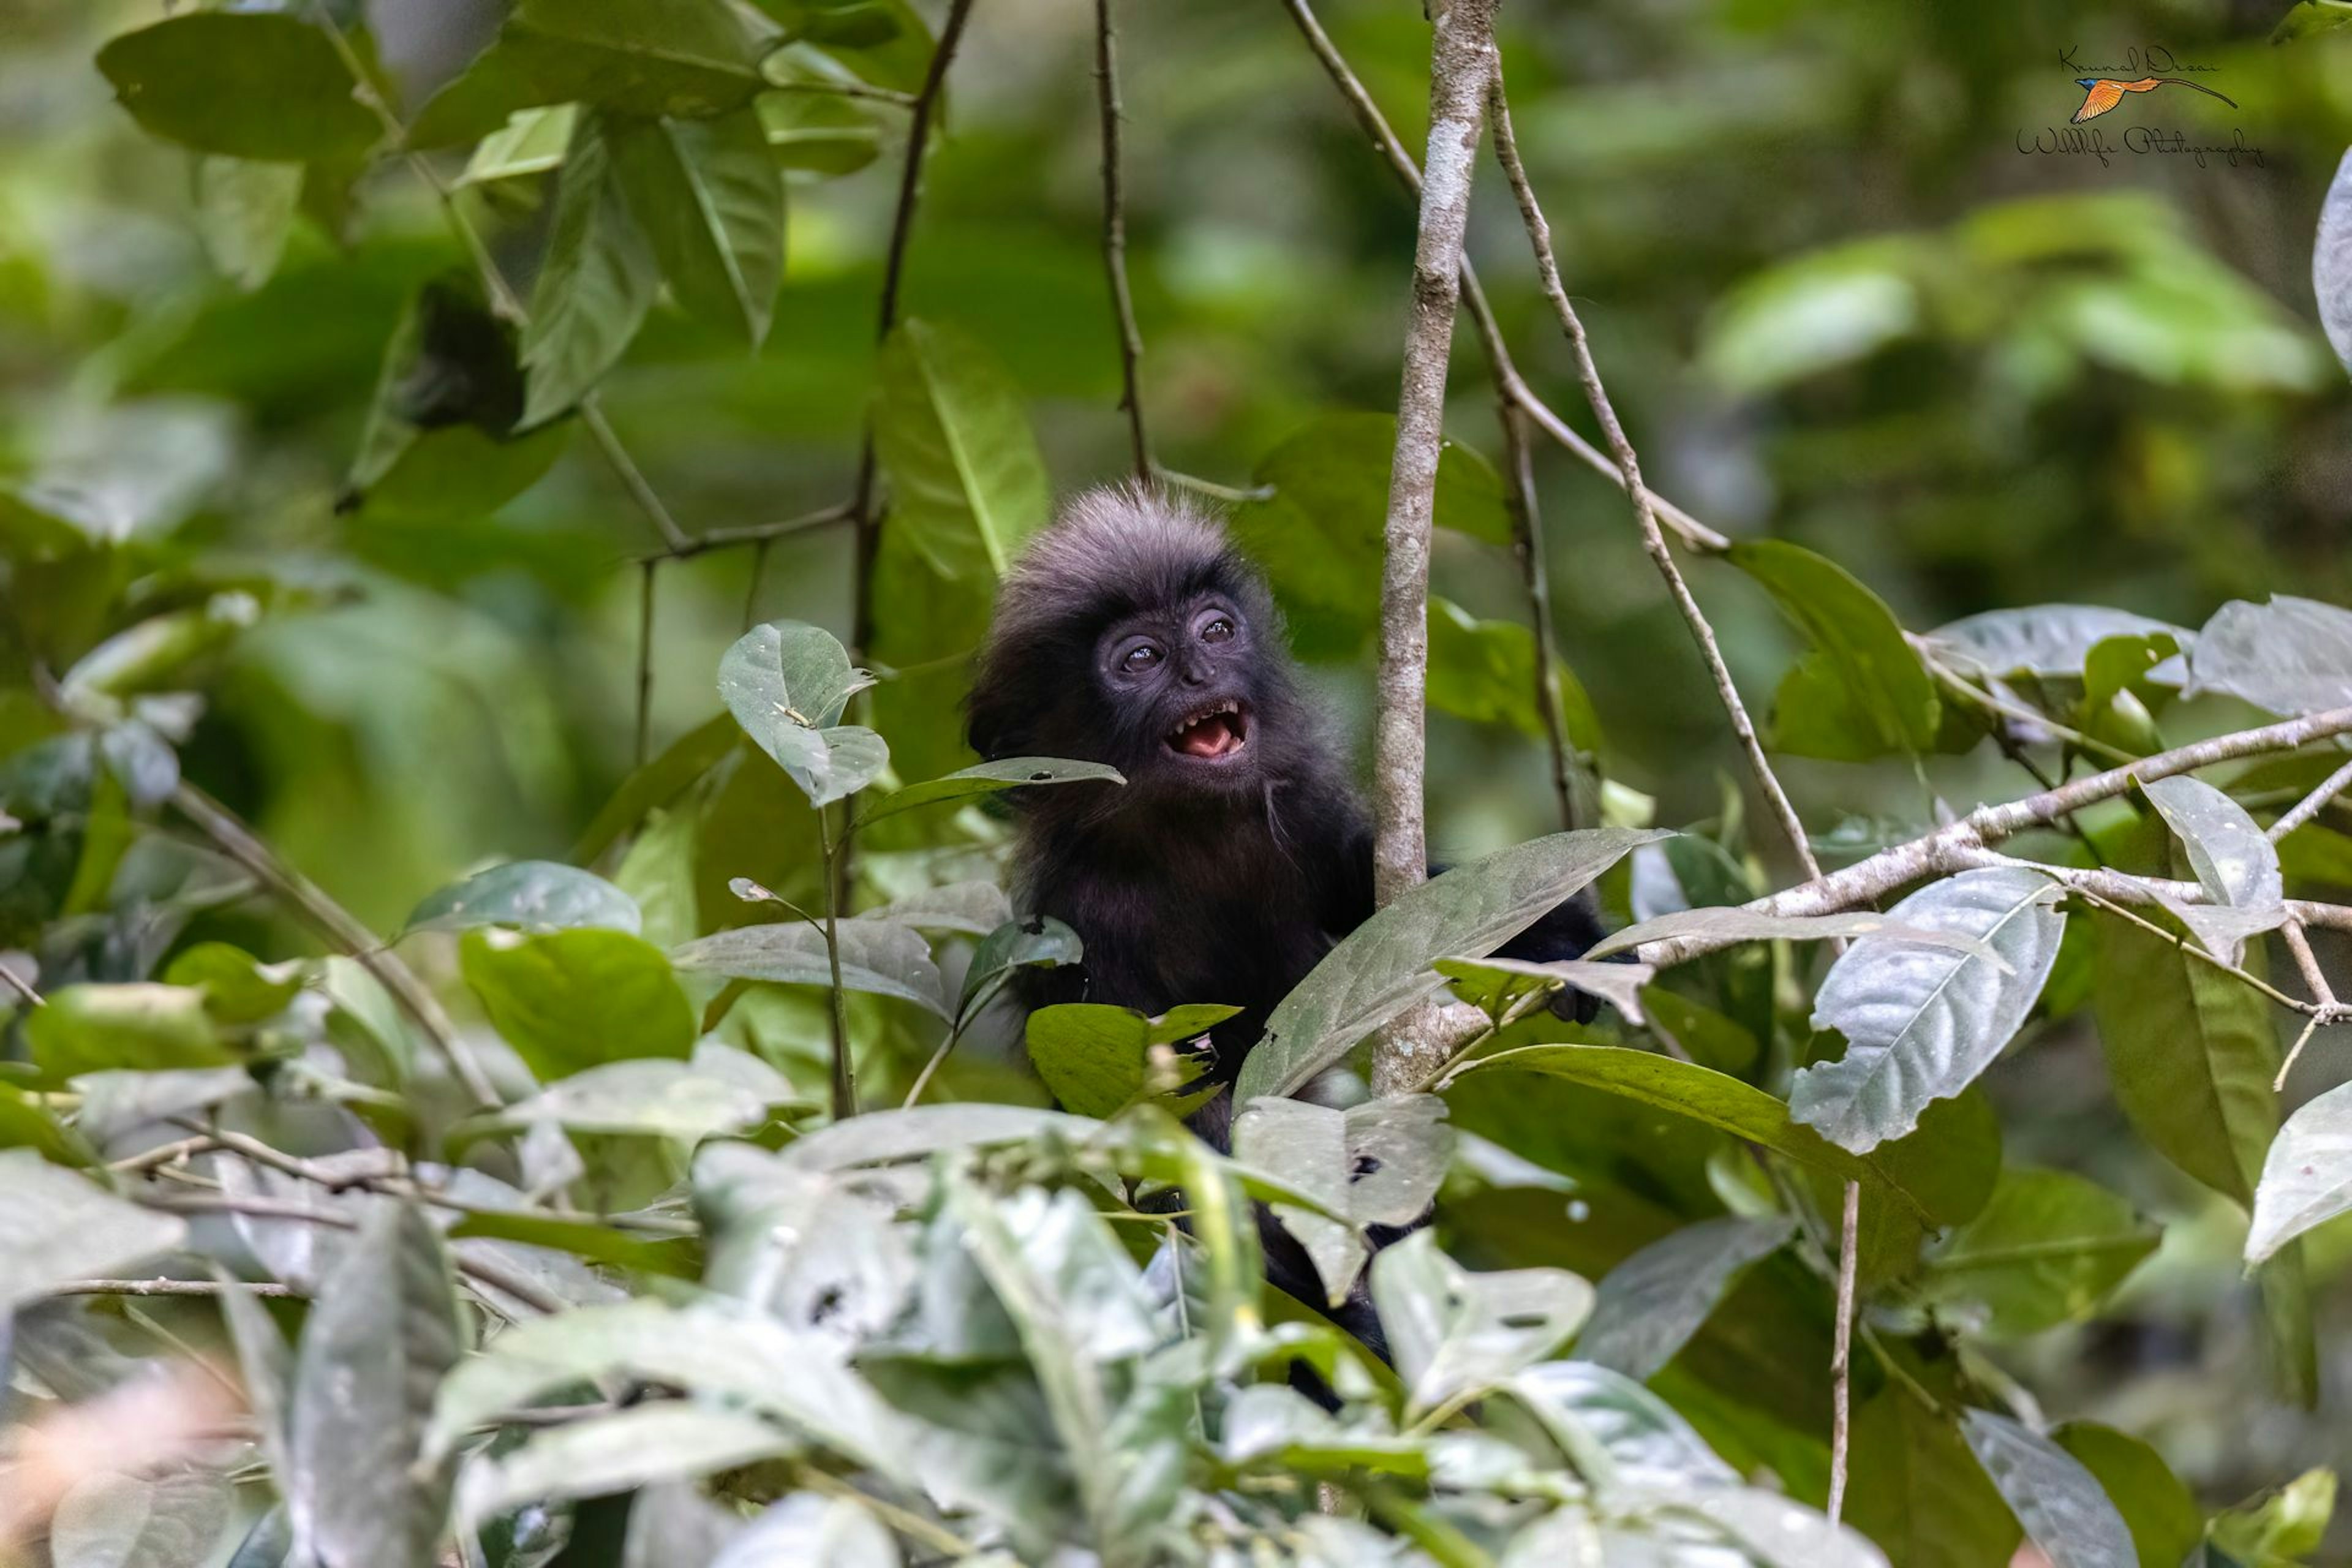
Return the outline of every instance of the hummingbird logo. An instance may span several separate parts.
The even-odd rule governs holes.
[[[2071,123],[2078,124],[2105,114],[2117,107],[2126,93],[2145,93],[2165,85],[2185,86],[2216,98],[2234,109],[2238,107],[2232,100],[2214,89],[2185,78],[2151,76],[2135,80],[2104,78],[2076,79],[2076,85],[2086,89],[2086,98],[2072,118]]]

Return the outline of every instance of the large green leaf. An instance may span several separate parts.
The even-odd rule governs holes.
[[[1680,1415],[1648,1389],[1610,1369],[1582,1361],[1552,1361],[1520,1372],[1508,1382],[1509,1393],[1531,1412],[1589,1483],[1605,1494],[1645,1490],[1683,1497],[1735,1483],[1738,1477]]]
[[[1890,1380],[1875,1396],[1858,1403],[1853,1414],[1847,1518],[1885,1551],[1892,1568],[1980,1568],[2010,1563],[2021,1532],[2001,1494],[1983,1472],[1949,1416],[1926,1407],[1915,1394]]]
[[[1815,997],[1812,1027],[1843,1033],[1848,1047],[1842,1060],[1810,1067],[1797,1073],[1789,1099],[1793,1116],[1858,1154],[1912,1131],[1928,1102],[1958,1094],[1990,1065],[2025,1021],[2054,963],[2064,927],[2058,884],[2032,869],[1990,868],[1969,871],[1928,885],[1899,901],[1890,917],[1899,923],[1949,931],[1984,942],[1991,955],[1958,952],[1883,935],[1860,938],[1833,965]]]
[[[242,158],[293,163],[349,158],[363,153],[383,134],[380,121],[354,97],[354,81],[331,37],[291,11],[203,11],[173,16],[109,40],[97,61],[124,105],[149,132],[204,152]]]
[[[577,100],[636,116],[711,117],[746,104],[763,86],[757,65],[774,31],[727,0],[522,0],[509,15],[495,42],[426,102],[409,130],[410,145],[425,150],[473,141],[497,132],[517,110]]]
[[[625,931],[583,927],[532,935],[495,929],[469,931],[460,942],[460,968],[494,1025],[543,1082],[607,1061],[648,1057],[686,1058],[697,1034],[694,1012],[662,951]]]
[[[320,1561],[360,1568],[407,1568],[434,1559],[447,1501],[446,1472],[419,1462],[426,1423],[440,1380],[458,1361],[462,1345],[448,1257],[436,1226],[421,1209],[407,1202],[373,1200],[353,1244],[342,1249],[306,1321],[299,1346],[289,1433],[292,1483],[287,1490],[299,1540],[308,1541]]]
[[[1345,1300],[1370,1253],[1362,1227],[1371,1225],[1409,1226],[1425,1213],[1446,1173],[1454,1141],[1444,1122],[1445,1104],[1430,1095],[1378,1098],[1343,1110],[1280,1097],[1257,1100],[1244,1108],[1233,1126],[1233,1145],[1237,1157],[1315,1194],[1331,1212],[1346,1216],[1347,1224],[1287,1205],[1275,1205],[1275,1215],[1305,1248],[1333,1307]]]
[[[1979,1408],[1965,1411],[1961,1428],[1969,1446],[2030,1535],[2056,1568],[2137,1568],[2137,1554],[2124,1520],[2089,1471],[2057,1444],[2007,1417]]]
[[[2352,1209],[2352,1083],[2341,1084],[2309,1100],[2287,1119],[2268,1149],[2252,1202],[2252,1221],[2244,1247],[2248,1264],[2260,1265],[2287,1243],[2317,1226]]]
[[[1529,1268],[1483,1273],[1465,1271],[1438,1248],[1434,1233],[1424,1227],[1381,1251],[1371,1265],[1371,1293],[1399,1373],[1410,1391],[1407,1416],[1426,1412],[1456,1398],[1502,1384],[1555,1351],[1582,1324],[1592,1305],[1593,1289],[1583,1279],[1560,1268]]]
[[[35,1062],[50,1077],[61,1079],[108,1069],[161,1070],[229,1065],[240,1059],[206,1008],[205,992],[194,986],[149,983],[80,984],[60,987],[26,1018],[24,1028]]]
[[[592,873],[558,862],[526,860],[499,866],[430,894],[411,912],[405,931],[451,931],[501,924],[533,932],[593,926],[637,934],[643,920],[636,902],[620,889]]]
[[[525,1502],[550,1502],[627,1491],[654,1481],[696,1478],[791,1454],[804,1447],[794,1436],[757,1416],[680,1401],[657,1401],[560,1426],[534,1436],[520,1447],[468,1467],[457,1492],[461,1515],[482,1521]]]
[[[1050,488],[1018,388],[979,343],[954,327],[911,318],[894,330],[881,352],[874,428],[877,453],[891,489],[891,511],[885,528],[898,531],[940,575],[950,579],[1002,577],[1024,540],[1046,520]]]
[[[858,826],[929,805],[962,802],[1017,788],[1100,782],[1122,786],[1126,781],[1117,770],[1102,763],[1039,757],[1015,757],[985,763],[890,792],[863,809],[857,819]]]
[[[2151,1447],[2129,1435],[2093,1422],[2074,1420],[2052,1430],[2051,1438],[2089,1470],[2126,1521],[2137,1552],[2139,1568],[2181,1568],[2204,1535],[2204,1514],[2189,1490]]]
[[[2192,637],[2186,629],[2111,606],[2057,604],[1985,611],[1940,626],[1927,635],[1944,661],[1995,677],[2021,674],[2045,678],[2084,678],[2087,660],[2096,645],[2112,638],[2143,638],[2168,634],[2187,647]]]
[[[1605,828],[1551,835],[1458,867],[1401,895],[1335,946],[1269,1016],[1264,1037],[1247,1057],[1235,1088],[1236,1102],[1292,1092],[1363,1038],[1438,989],[1444,982],[1430,966],[1439,958],[1486,955],[1591,883],[1634,847],[1666,837],[1653,831]]]
[[[181,1246],[186,1227],[177,1217],[137,1207],[113,1196],[83,1177],[46,1163],[32,1149],[0,1150],[0,1310],[28,1301],[66,1280],[117,1273],[127,1266]]]
[[[720,661],[718,690],[740,726],[820,807],[871,784],[887,761],[887,750],[873,731],[837,724],[848,699],[873,683],[866,672],[852,668],[841,642],[821,628],[796,621],[778,621],[753,627],[732,645]]]
[[[302,165],[205,154],[194,161],[194,184],[198,234],[219,271],[247,291],[259,288],[275,271],[294,223],[306,174]]]
[[[2077,1175],[2054,1170],[2014,1168],[2004,1171],[1985,1210],[1929,1255],[1918,1288],[1919,1295],[1950,1322],[2002,1339],[2024,1336],[2091,1316],[2128,1274],[2156,1249],[2160,1234],[2122,1198]]]
[[[1391,468],[1395,446],[1395,417],[1385,413],[1349,412],[1324,416],[1284,439],[1260,460],[1252,475],[1260,492],[1234,511],[1234,534],[1265,572],[1286,609],[1302,652],[1338,656],[1354,653],[1373,627],[1379,593]],[[1434,525],[1499,544],[1511,537],[1501,478],[1475,451],[1448,442],[1440,453],[1434,503]]]
[[[2215,787],[2191,776],[2176,776],[2143,784],[2142,790],[2180,842],[2191,868],[2210,903],[2174,905],[2174,912],[2207,949],[2234,964],[2247,937],[2276,927],[2285,920],[2283,877],[2277,849],[2246,810]]]
[[[2115,1094],[2143,1139],[2189,1176],[2250,1208],[2279,1114],[2272,1083],[2278,1048],[2264,999],[2251,988],[2185,953],[2176,942],[2115,916],[2095,913],[2094,1008]]]
[[[625,353],[650,307],[660,280],[655,253],[612,177],[609,136],[602,116],[583,115],[561,174],[547,253],[533,290],[530,317],[520,351],[528,386],[521,424],[538,426],[575,406]]]
[[[1812,668],[1837,682],[1881,751],[1922,754],[1935,748],[1941,708],[1931,677],[1890,610],[1876,595],[1843,568],[1814,552],[1783,541],[1760,539],[1734,544],[1727,557],[1765,587],[1815,648],[1822,661]]]
[[[785,219],[783,187],[757,113],[747,106],[708,120],[672,119],[616,121],[609,127],[613,172],[678,302],[688,312],[757,346],[765,337],[782,270]]]
[[[1609,1368],[1636,1381],[1645,1381],[1664,1367],[1706,1320],[1744,1271],[1787,1243],[1792,1223],[1783,1218],[1755,1219],[1727,1215],[1682,1227],[1629,1257],[1600,1280],[1591,1316],[1574,1343],[1576,1358]]]
[[[682,945],[671,955],[679,971],[781,984],[830,985],[833,973],[824,931],[804,921],[793,921],[730,929]],[[835,929],[843,987],[911,1001],[943,1018],[951,1018],[940,973],[923,938],[906,926],[879,921],[840,921]]]
[[[1433,595],[1428,609],[1429,639],[1427,700],[1430,708],[1478,722],[1508,724],[1532,738],[1544,739],[1548,734],[1536,686],[1537,649],[1534,630],[1519,621],[1481,620],[1451,601]],[[1568,743],[1582,752],[1597,752],[1602,741],[1599,721],[1589,697],[1572,672],[1561,665],[1556,670],[1559,687],[1559,722]]]
[[[2352,705],[2352,609],[2290,595],[2274,595],[2265,605],[2235,600],[2222,605],[2200,629],[2189,652],[2190,691],[2215,690],[2229,693],[2276,714],[2302,714]]]

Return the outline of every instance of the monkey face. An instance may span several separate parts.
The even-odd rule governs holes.
[[[1095,679],[1124,754],[1117,760],[1132,780],[1148,779],[1190,792],[1240,788],[1258,781],[1263,736],[1256,733],[1267,706],[1254,630],[1236,596],[1211,592],[1123,617],[1102,632],[1094,650]]]

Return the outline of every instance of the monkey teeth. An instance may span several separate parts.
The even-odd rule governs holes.
[[[1192,715],[1167,738],[1167,745],[1180,755],[1220,762],[1240,753],[1246,742],[1246,719],[1238,700],[1227,700]]]

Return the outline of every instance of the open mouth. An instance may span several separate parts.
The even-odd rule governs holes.
[[[1224,762],[1242,754],[1247,741],[1247,715],[1238,700],[1226,700],[1194,713],[1166,737],[1166,745],[1178,755],[1214,762]]]

